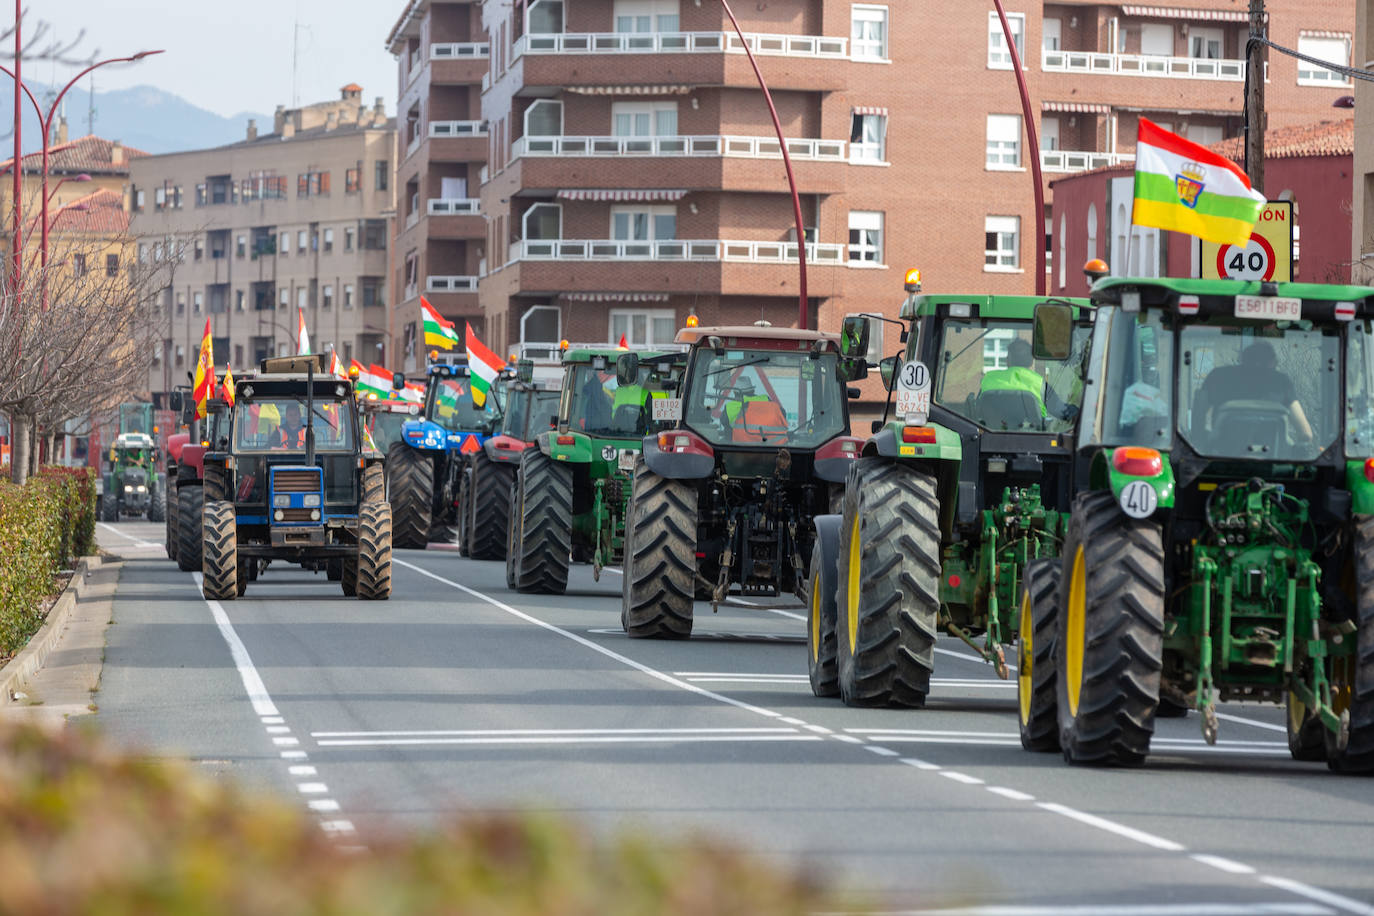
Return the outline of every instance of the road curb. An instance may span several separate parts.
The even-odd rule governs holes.
[[[88,576],[102,565],[100,556],[80,557],[73,576],[46,617],[44,624],[17,655],[0,669],[0,706],[9,704],[17,687],[39,671],[62,634],[72,613],[88,584]]]

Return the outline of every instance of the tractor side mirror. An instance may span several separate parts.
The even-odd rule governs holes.
[[[532,383],[534,366],[532,358],[521,358],[517,363],[516,375],[519,382],[527,384]]]
[[[399,391],[405,389],[405,378],[403,373],[399,372],[394,372],[392,379],[392,389]]]
[[[616,377],[618,386],[628,386],[638,384],[639,368],[639,357],[637,353],[627,352],[619,355],[616,360]]]
[[[871,434],[877,434],[883,429],[884,425],[883,420],[873,420],[870,424]]]
[[[840,344],[841,356],[852,359],[856,358],[863,359],[867,357],[871,334],[871,319],[862,315],[850,315],[843,318]]]
[[[1073,307],[1067,304],[1054,302],[1041,302],[1035,306],[1033,314],[1033,332],[1032,349],[1034,358],[1040,360],[1061,361],[1068,359],[1072,351]]]
[[[869,373],[869,368],[866,360],[859,358],[853,359],[842,359],[841,364],[841,373],[844,379],[848,381],[859,381],[867,378]]]
[[[557,414],[549,416],[548,424],[548,428],[553,429],[558,428],[559,424],[559,419]]]
[[[861,389],[857,387],[847,387],[846,392],[848,399],[853,400],[860,398],[861,394]]]
[[[879,368],[880,376],[887,391],[892,391],[894,386],[896,369],[898,360],[898,356],[890,356],[882,359],[879,363]]]

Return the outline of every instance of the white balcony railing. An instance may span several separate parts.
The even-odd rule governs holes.
[[[769,159],[781,159],[780,147],[776,138],[764,137],[702,135],[697,136],[626,137],[622,136],[529,136],[519,138],[512,143],[512,158],[522,157],[727,157]],[[846,141],[797,138],[788,138],[788,153],[795,159],[823,161],[846,161]]]
[[[435,138],[487,137],[486,122],[479,120],[463,120],[461,121],[431,121],[428,125],[428,137]]]
[[[1041,150],[1041,164],[1044,172],[1078,172],[1108,166],[1112,166],[1134,161],[1134,153],[1116,153],[1061,150]]]
[[[477,291],[478,277],[474,276],[440,276],[428,275],[426,279],[426,292],[473,292]]]
[[[736,34],[716,31],[712,32],[606,32],[584,33],[531,33],[517,40],[512,50],[512,59],[528,54],[636,54],[659,53],[744,53],[744,44]],[[842,59],[848,56],[848,39],[843,37],[748,33],[744,37],[750,49],[757,55],[814,57]]]
[[[429,52],[431,60],[466,59],[485,59],[489,57],[490,51],[488,42],[457,42],[453,43],[431,43]]]
[[[670,240],[648,241],[592,240],[525,240],[514,243],[511,249],[511,260],[630,261],[725,261],[763,263],[781,263],[796,262],[798,254],[795,242],[713,240]],[[837,265],[844,263],[846,245],[808,243],[807,248],[807,263]]]
[[[1042,69],[1051,72],[1065,72],[1232,81],[1244,81],[1246,62],[1240,59],[1218,59],[1054,50],[1042,49]]]
[[[474,215],[480,213],[480,200],[467,198],[433,198],[427,200],[427,214],[432,215]]]

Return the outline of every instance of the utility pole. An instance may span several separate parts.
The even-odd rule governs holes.
[[[1264,176],[1264,138],[1267,122],[1265,111],[1264,45],[1253,39],[1266,34],[1264,0],[1249,0],[1249,40],[1247,44],[1247,90],[1245,102],[1245,170],[1254,188],[1263,192]]]

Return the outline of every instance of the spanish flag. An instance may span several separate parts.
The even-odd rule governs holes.
[[[1186,233],[1217,244],[1246,245],[1266,200],[1264,195],[1252,189],[1248,177],[1233,163],[1205,147],[1165,130],[1142,117],[1139,122],[1134,178],[1133,224]]]
[[[200,348],[194,380],[193,395],[196,405],[196,418],[206,418],[208,411],[208,400],[214,390],[215,384],[215,376],[213,366],[213,349],[210,319],[207,316],[202,342]]]
[[[231,409],[235,404],[235,385],[230,366],[226,363],[226,372],[221,385],[221,397]]]

